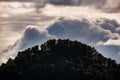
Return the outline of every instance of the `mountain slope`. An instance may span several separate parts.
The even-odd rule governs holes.
[[[120,76],[120,65],[116,64],[117,63],[113,60],[109,58],[107,58],[103,56],[95,50],[95,49],[80,42],[67,40],[62,40],[58,39],[60,40],[50,40],[45,43],[41,45],[41,50],[39,50],[39,46],[37,46],[33,47],[21,52],[18,52],[18,54],[16,58],[14,60],[10,59],[8,61],[6,64],[2,64],[0,68],[0,80],[42,80],[118,80],[120,79],[119,74]]]

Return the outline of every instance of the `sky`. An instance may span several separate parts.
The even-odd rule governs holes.
[[[106,57],[109,57],[117,61],[117,63],[120,63],[120,0],[0,0],[0,43],[1,41],[0,50],[0,64],[5,62],[10,58],[15,58],[18,52],[39,44],[39,45],[50,39],[66,39],[77,40],[96,48],[98,51]]]

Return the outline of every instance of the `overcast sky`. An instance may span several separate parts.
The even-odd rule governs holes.
[[[117,62],[120,62],[120,0],[0,0],[0,43],[1,41],[0,50],[0,63],[5,62],[6,62],[9,57],[10,57],[14,58],[19,50],[22,50],[35,45],[37,44],[41,44],[42,43],[48,39],[54,38],[56,39],[61,38],[63,39],[68,38],[74,40],[78,40],[83,42],[89,45],[93,46],[106,57],[110,57],[113,59],[117,60]]]

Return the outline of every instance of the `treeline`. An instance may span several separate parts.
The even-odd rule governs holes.
[[[16,58],[14,60],[10,58],[6,64],[2,64],[0,68],[0,80],[120,80],[120,64],[117,64],[116,61],[105,57],[96,51],[94,47],[88,46],[87,45],[77,41],[70,41],[69,39],[65,40],[64,40],[58,39],[60,40],[50,40],[41,45],[41,50],[39,50],[39,46],[37,46],[33,47],[21,52],[18,52],[18,54]]]

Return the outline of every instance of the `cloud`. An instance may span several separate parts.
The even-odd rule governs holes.
[[[22,14],[30,12],[34,10],[34,4],[33,3],[29,3],[25,2],[26,3],[14,2],[0,2],[0,14],[3,14],[5,16],[15,15],[18,14]],[[5,9],[6,9],[6,10],[5,11]]]
[[[84,7],[82,6],[56,6],[48,4],[42,9],[42,14],[49,16],[56,17],[66,17],[71,18],[71,17],[75,19],[78,19],[82,17],[83,18],[95,19],[93,18],[97,19],[102,18],[106,18],[111,20],[112,19],[117,20],[117,22],[120,22],[119,13],[109,13],[103,12],[99,9],[96,9],[92,7],[87,6],[89,7],[85,6]]]
[[[33,0],[35,1],[31,0],[6,0],[6,2],[11,2],[9,1],[14,2],[20,2],[24,3],[22,2],[26,3],[24,2],[29,3],[27,2],[32,3],[33,3],[35,8],[38,10],[38,9],[42,8],[47,4],[49,4],[61,6],[80,6],[84,7],[85,6],[89,7],[93,7],[97,9],[101,9],[102,11],[109,12],[120,12],[120,0]]]
[[[53,17],[49,17],[41,14],[36,14],[36,12],[32,9],[34,8],[30,9],[30,8],[32,4],[28,3],[22,3],[16,2],[8,3],[2,2],[4,3],[0,3],[0,42],[2,42],[2,45],[0,45],[0,52],[6,48],[7,46],[12,45],[13,45],[18,38],[20,38],[22,32],[27,25],[36,25],[40,27],[40,28],[44,28],[44,26],[46,26],[48,22],[49,21],[53,20]],[[15,6],[14,4],[16,3],[20,5]],[[32,12],[28,10],[33,10]],[[23,10],[23,11],[21,10],[22,8]],[[14,13],[15,12],[17,13]]]
[[[95,48],[105,56],[107,57],[111,57],[113,59],[117,60],[115,56],[119,51],[120,53],[120,44],[119,46],[120,37],[119,33],[115,32],[116,28],[118,28],[119,24],[119,23],[113,20],[103,19],[98,19],[90,20],[92,21],[83,18],[81,19],[72,19],[60,17],[61,18],[59,18],[47,28],[49,34],[51,34],[57,36],[59,38],[65,39],[68,38],[73,40],[77,40],[88,44],[95,47]],[[111,31],[111,27],[110,24],[111,24],[113,29],[115,30],[113,31]]]
[[[39,26],[27,26],[19,37],[19,40],[17,37],[17,42],[12,46],[10,46],[1,53],[0,58],[2,62],[6,62],[9,57],[13,57],[13,58],[17,55],[17,51],[26,49],[27,48],[31,47],[35,45],[39,45],[49,39],[54,38],[59,38],[64,39],[69,38],[69,39],[81,41],[92,46],[96,47],[97,49],[98,50],[104,54],[102,55],[106,55],[105,56],[113,58],[113,53],[114,55],[119,52],[119,48],[114,46],[116,44],[114,43],[110,44],[112,45],[98,45],[99,42],[103,42],[104,43],[111,39],[112,40],[116,40],[120,39],[120,36],[117,30],[119,27],[119,23],[117,21],[113,20],[105,19],[106,18],[96,19],[90,19],[92,20],[85,18],[81,18],[77,19],[60,17],[52,21],[51,23],[50,21],[49,25],[45,28],[43,28]],[[16,31],[18,28],[14,29],[12,29]],[[112,26],[112,30],[111,28]]]
[[[11,58],[15,58],[16,54],[17,56],[18,51],[19,51],[32,47],[36,45],[41,45],[41,44],[49,39],[56,38],[55,36],[48,34],[48,32],[46,30],[42,29],[43,30],[40,29],[36,26],[27,26],[22,34],[22,35],[14,44],[14,45],[9,46],[3,50],[0,54],[0,64],[4,62],[5,63],[11,56]]]
[[[6,0],[6,2],[0,2],[0,40],[2,43],[2,45],[0,45],[0,51],[3,51],[4,54],[0,53],[0,61],[5,62],[9,57],[13,57],[17,54],[16,50],[22,50],[29,47],[33,46],[38,43],[41,43],[48,39],[53,38],[68,38],[78,40],[84,42],[88,44],[96,47],[100,51],[104,51],[101,53],[111,54],[109,53],[114,54],[120,52],[118,47],[120,46],[119,44],[120,36],[120,20],[119,16],[120,6],[120,0]],[[38,27],[30,27],[24,28],[28,25],[37,25]],[[49,27],[47,25],[50,23]],[[25,30],[24,31],[24,32],[21,31]],[[105,13],[108,12],[110,13]],[[36,35],[38,36],[33,36]]]
[[[97,45],[110,46],[108,45],[112,46],[111,45],[115,46],[119,46],[120,48],[120,39],[115,39],[117,40],[111,39],[110,39],[105,42],[101,42],[103,41],[98,42]]]
[[[119,48],[114,45],[118,45],[116,41],[119,40],[120,37],[118,32],[114,33],[117,28],[119,28],[119,23],[113,20],[103,19],[95,19],[90,21],[90,20],[83,18],[79,19],[75,19],[69,18],[59,17],[61,18],[55,19],[55,21],[51,23],[47,26],[47,30],[46,28],[42,28],[38,26],[27,26],[24,30],[20,38],[16,41],[14,45],[10,46],[3,51],[2,52],[0,56],[1,61],[0,63],[5,62],[7,61],[9,57],[10,57],[14,58],[17,54],[17,51],[26,49],[27,48],[31,47],[35,45],[39,45],[49,39],[56,38],[61,38],[63,39],[68,38],[74,40],[78,40],[88,44],[92,46],[95,46],[97,49],[98,50],[103,53],[104,56],[110,57],[112,56],[113,59],[113,54],[117,53],[119,52]],[[113,31],[111,31],[111,27],[115,30]],[[107,51],[108,49],[112,50],[111,52]],[[112,40],[117,40],[115,41]],[[112,26],[110,26],[111,24]],[[108,27],[109,25],[110,27]]]
[[[96,24],[100,25],[103,29],[109,30],[114,33],[116,33],[116,30],[119,30],[120,25],[116,20],[106,19],[98,19],[96,22]]]
[[[26,28],[21,39],[20,38],[19,43],[20,49],[26,49],[35,45],[37,45],[43,43],[43,42],[48,40],[49,39],[54,38],[56,37],[49,34],[48,33],[47,31],[43,29],[43,30],[38,29],[36,26],[30,26],[26,27]]]
[[[65,5],[78,6],[89,6],[94,7],[100,9],[101,9],[106,12],[119,12],[120,10],[120,0],[113,0],[115,1],[111,0],[48,0],[51,4],[60,5]]]
[[[120,0],[113,0],[115,1],[111,0],[46,0],[48,1],[45,0],[47,4],[48,3],[55,5],[62,5],[66,6],[64,5],[71,6],[88,6],[103,10],[103,11],[108,12],[119,12],[120,10]],[[40,2],[42,2],[41,0]]]
[[[106,0],[106,3],[103,8],[105,8],[103,9],[109,12],[120,12],[120,0],[113,0],[115,1],[111,0]]]
[[[4,45],[0,45],[0,51],[6,47],[6,46],[11,45],[16,41],[16,39],[20,37],[22,30],[26,27],[24,26],[31,25],[35,25],[42,26],[39,28],[47,27],[46,25],[50,23],[52,20],[53,22],[56,17],[71,17],[75,19],[78,19],[82,17],[87,18],[91,21],[92,18],[100,18],[102,17],[110,19],[114,19],[118,21],[120,21],[119,14],[115,14],[103,13],[99,12],[99,11],[89,7],[71,6],[72,5],[64,6],[63,5],[59,6],[47,5],[42,7],[45,7],[41,9],[43,11],[40,13],[36,13],[35,10],[35,5],[39,7],[39,1],[42,1],[40,0],[36,0],[35,4],[32,2],[0,2],[0,29],[1,27],[0,36],[0,41],[3,42]],[[102,28],[110,28],[109,26],[111,26],[111,29],[112,33],[117,31],[119,34],[119,28],[118,28],[115,30],[113,23],[112,24],[110,23],[106,24],[106,21]],[[13,36],[16,35],[17,37]],[[84,3],[87,4],[87,2]],[[41,0],[44,1],[46,0]],[[72,0],[74,1],[76,0]],[[98,1],[99,3],[99,0]],[[94,15],[91,15],[92,14]],[[106,27],[107,26],[109,27]]]
[[[79,20],[75,19],[76,20],[72,19],[58,18],[60,19],[56,20],[56,22],[51,25],[50,26],[48,29],[49,34],[55,35],[60,38],[80,39],[84,38],[86,40],[84,41],[91,42],[95,42],[93,43],[100,41],[105,41],[109,39],[116,39],[120,38],[119,34],[117,33],[113,33],[111,30],[111,28],[103,28],[103,25],[109,26],[108,22],[109,24],[110,22],[112,26],[113,25],[115,24],[111,21],[109,19],[107,23],[107,20],[105,19],[99,19],[99,23],[98,25],[98,20],[96,20],[93,22],[92,22],[88,20],[83,18],[81,20],[77,19]],[[116,24],[115,26],[112,27],[116,28]]]

